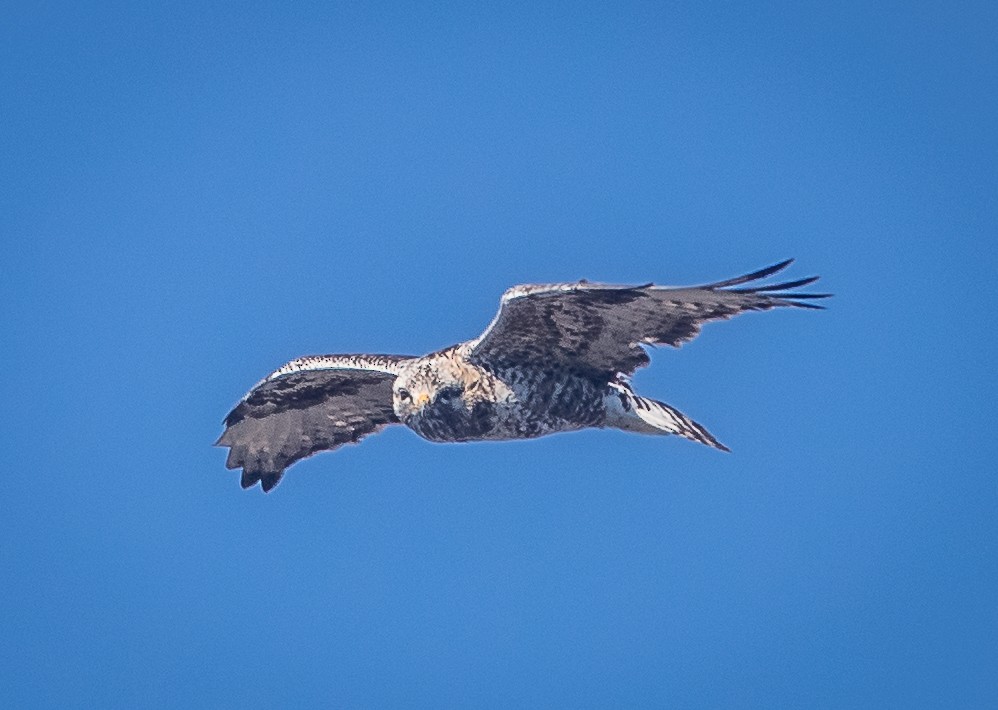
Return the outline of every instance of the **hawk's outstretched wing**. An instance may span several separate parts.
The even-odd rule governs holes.
[[[229,469],[243,467],[241,486],[248,489],[259,480],[264,491],[269,491],[279,482],[286,468],[300,459],[320,451],[334,449],[346,443],[353,443],[389,424],[398,422],[392,406],[392,386],[400,365],[412,358],[396,355],[328,355],[301,358],[284,365],[253,388],[228,415],[224,421],[226,429],[215,445],[231,447],[226,464]]]
[[[583,282],[564,284],[516,286],[503,295],[499,312],[483,335],[470,344],[470,359],[485,366],[528,364],[565,366],[609,373],[630,373],[650,361],[640,344],[666,344],[677,346],[695,337],[707,321],[729,318],[743,312],[785,306],[821,308],[805,300],[825,297],[830,294],[793,293],[793,289],[813,283],[818,276],[781,283],[742,288],[734,287],[771,276],[788,266],[793,260],[788,260],[741,277],[695,287],[625,286]]]

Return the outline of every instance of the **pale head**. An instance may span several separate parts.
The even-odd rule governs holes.
[[[479,386],[482,374],[478,369],[455,360],[445,352],[419,359],[403,368],[395,380],[392,390],[394,412],[401,421],[423,437],[432,440],[463,440],[465,431],[474,431],[477,435],[493,426],[494,403],[485,402]]]

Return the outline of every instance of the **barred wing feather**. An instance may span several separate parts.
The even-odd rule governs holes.
[[[320,451],[335,449],[344,444],[357,442],[363,437],[398,421],[392,406],[392,387],[399,365],[411,358],[392,355],[328,355],[300,358],[280,368],[254,387],[225,418],[226,428],[216,445],[230,447],[226,467],[232,469],[242,467],[241,485],[246,489],[260,481],[263,491],[269,491],[279,482],[286,468],[297,461]]]
[[[689,287],[668,287],[651,284],[632,286],[580,282],[560,284],[517,286],[503,294],[499,312],[484,334],[470,344],[470,360],[486,366],[539,365],[557,365],[589,371],[628,374],[650,362],[641,344],[678,346],[696,337],[704,323],[730,318],[741,313],[781,307],[821,308],[808,300],[826,298],[829,294],[801,293],[793,290],[815,282],[818,276],[788,282],[737,288],[745,284],[762,280],[786,268],[792,259],[749,274],[711,284]]]

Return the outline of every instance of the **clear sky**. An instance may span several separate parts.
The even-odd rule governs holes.
[[[0,707],[366,707],[981,708],[998,706],[998,510],[995,349],[998,260],[998,12],[994,3],[473,3],[215,3],[33,2],[0,9],[0,317],[4,384],[0,513]],[[296,465],[273,494],[242,490],[214,443],[227,410],[261,376],[299,354],[373,351],[421,354],[477,335],[492,317],[502,290],[515,283],[577,279],[684,284],[728,277],[796,256],[792,277],[819,273],[835,296],[826,312],[768,312],[713,325],[682,350],[658,349],[636,387],[691,414],[734,450],[728,455],[683,440],[591,431],[517,443],[434,445],[401,428]]]

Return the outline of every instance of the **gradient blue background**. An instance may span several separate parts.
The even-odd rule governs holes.
[[[995,327],[998,215],[998,14],[993,3],[711,3],[397,7],[395,3],[156,4],[127,1],[87,8],[67,3],[5,4],[0,14],[0,174],[3,489],[0,498],[0,705],[7,707],[934,707],[985,708],[998,704],[998,621]],[[636,386],[693,414],[734,450],[729,456],[684,441],[593,431],[521,443],[433,446],[402,428],[296,466],[273,495],[241,491],[214,442],[227,409],[264,373],[302,353],[357,351],[424,352],[475,336],[493,316],[500,293],[512,283],[574,279],[685,284],[732,276],[795,255],[794,277],[819,272],[836,296],[829,311],[755,314],[714,326],[682,350],[658,350]]]

